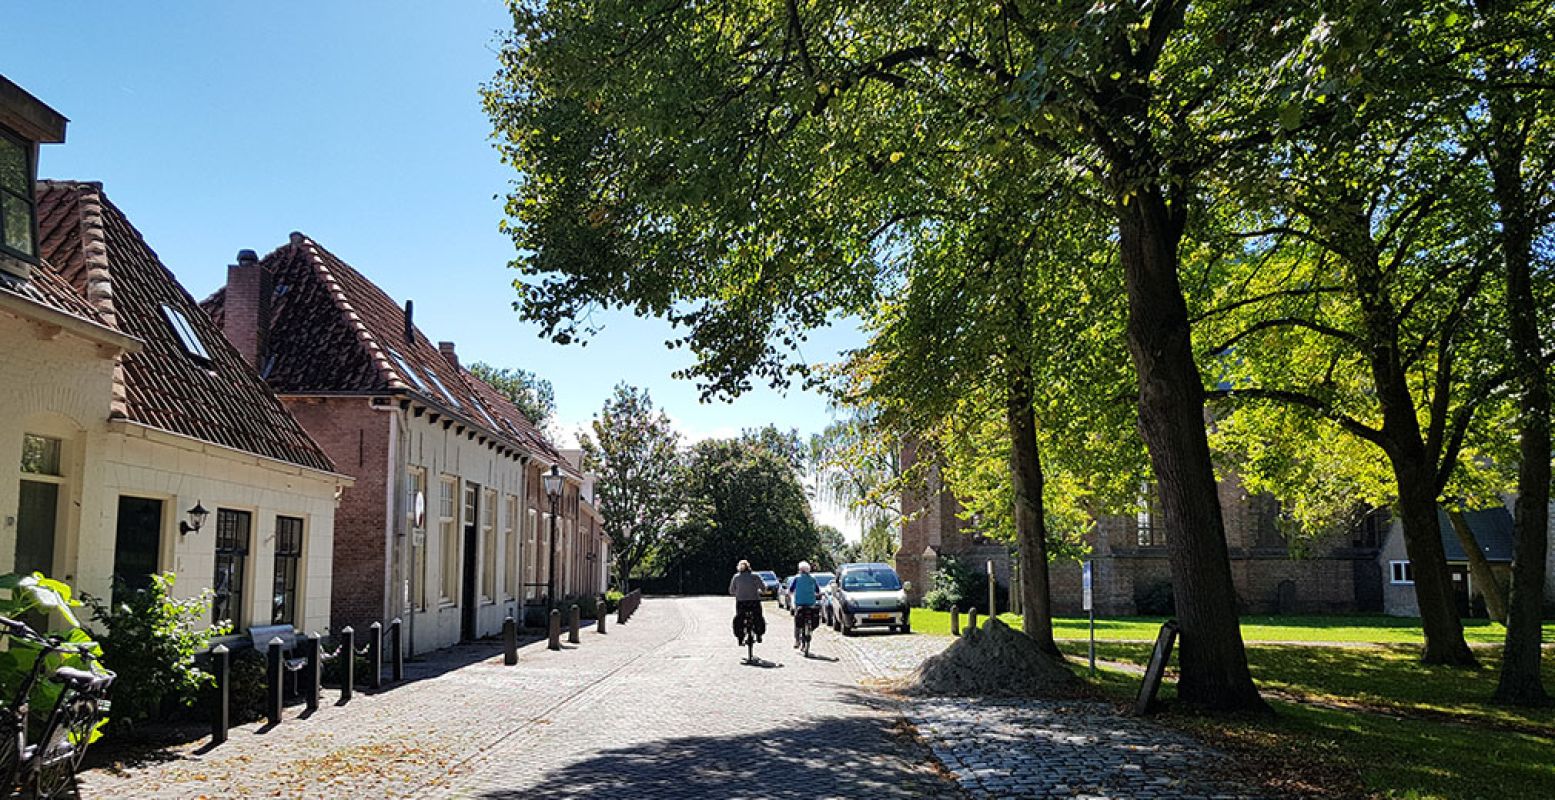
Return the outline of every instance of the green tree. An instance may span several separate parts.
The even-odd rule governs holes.
[[[853,552],[851,560],[863,562],[878,562],[889,563],[893,561],[899,545],[898,524],[884,519],[876,521],[865,529]]]
[[[1325,419],[1373,448],[1315,451],[1323,435],[1289,438],[1290,423],[1259,409],[1244,409],[1225,429],[1239,433],[1242,450],[1296,453],[1292,459],[1250,458],[1246,462],[1284,475],[1254,474],[1254,483],[1286,495],[1312,494],[1309,484],[1290,480],[1292,465],[1323,460],[1329,468],[1306,474],[1330,485],[1345,479],[1396,511],[1410,558],[1426,641],[1425,662],[1471,665],[1475,660],[1463,637],[1436,515],[1440,500],[1477,496],[1490,503],[1507,487],[1499,470],[1513,461],[1502,426],[1484,424],[1500,407],[1508,374],[1493,275],[1493,219],[1482,189],[1486,176],[1463,146],[1454,121],[1471,109],[1419,79],[1437,31],[1414,25],[1404,3],[1395,14],[1342,17],[1314,47],[1327,76],[1287,104],[1294,111],[1268,162],[1251,166],[1267,177],[1240,186],[1256,223],[1241,234],[1255,245],[1224,260],[1231,279],[1220,281],[1222,303],[1204,316],[1229,327],[1226,337],[1209,343],[1211,355],[1221,355],[1229,396],[1259,404],[1272,402]],[[1390,470],[1389,486],[1367,485],[1380,454]]]
[[[816,533],[821,546],[820,555],[811,561],[815,571],[825,571],[834,570],[839,563],[851,560],[850,547],[841,531],[831,525],[821,524],[816,526]],[[779,569],[778,573],[783,574],[787,571]]]
[[[1468,88],[1484,113],[1462,115],[1468,129],[1462,138],[1484,162],[1490,175],[1489,198],[1494,202],[1512,369],[1510,382],[1517,401],[1518,469],[1514,527],[1514,559],[1502,667],[1495,695],[1496,701],[1533,707],[1551,704],[1540,669],[1551,475],[1551,438],[1550,343],[1542,331],[1549,331],[1552,281],[1548,247],[1536,255],[1535,242],[1550,234],[1555,188],[1547,178],[1555,167],[1555,88],[1547,80],[1555,61],[1550,31],[1555,29],[1555,11],[1548,3],[1505,0],[1476,0],[1457,17],[1465,23],[1453,28],[1468,35],[1456,52],[1468,56],[1453,60],[1452,85]]]
[[[472,374],[489,384],[516,406],[537,427],[544,428],[553,418],[555,411],[554,391],[551,383],[530,371],[513,368],[498,368],[483,362],[476,362],[467,367]]]
[[[588,310],[603,305],[663,316],[681,326],[698,362],[684,372],[711,394],[738,394],[757,378],[783,386],[808,369],[791,357],[808,331],[837,314],[867,314],[890,278],[879,270],[880,237],[902,221],[926,215],[925,190],[957,183],[1002,150],[1040,154],[1034,161],[1060,173],[1062,190],[1114,221],[1129,310],[1125,335],[1136,367],[1139,425],[1161,488],[1164,517],[1177,533],[1168,545],[1182,623],[1180,698],[1220,708],[1262,707],[1247,670],[1204,420],[1203,384],[1190,342],[1179,255],[1202,176],[1232,150],[1259,146],[1264,137],[1240,135],[1252,120],[1274,125],[1283,87],[1266,80],[1314,27],[1316,11],[1306,4],[1231,2],[1192,7],[1186,2],[936,4],[888,2],[653,4],[619,1],[514,3],[515,33],[484,96],[504,157],[523,176],[507,207],[523,273],[521,309],[563,343],[589,331]]]
[[[665,570],[682,574],[684,589],[689,592],[723,594],[738,560],[748,559],[754,568],[789,573],[800,560],[821,562],[826,548],[814,523],[798,473],[789,462],[755,439],[743,437],[733,439],[705,440],[692,446],[684,483],[689,503],[686,518],[674,529],[667,549],[657,561]]]
[[[580,435],[584,469],[596,475],[596,498],[604,532],[610,537],[616,585],[625,592],[632,574],[658,551],[683,513],[685,471],[677,434],[665,413],[655,408],[648,391],[619,383],[591,424],[593,434]]]

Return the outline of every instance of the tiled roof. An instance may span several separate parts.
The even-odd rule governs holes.
[[[1464,518],[1488,561],[1500,563],[1510,563],[1513,557],[1513,519],[1506,507],[1496,506],[1488,509],[1464,512]],[[1467,557],[1445,511],[1439,507],[1437,513],[1440,535],[1446,554],[1446,561],[1455,563],[1467,561]]]
[[[568,466],[554,446],[524,414],[504,395],[468,370],[460,369],[460,375],[466,385],[484,406],[488,415],[503,431],[527,446],[530,452],[556,462],[560,462],[564,468]]]
[[[462,368],[456,368],[418,327],[406,325],[404,308],[360,272],[303,234],[293,233],[291,241],[264,257],[260,264],[271,271],[274,290],[262,372],[280,394],[360,394],[398,392],[413,396],[504,438],[527,452],[554,459],[556,450],[524,415],[496,390]],[[225,290],[220,290],[201,304],[218,325],[224,320]]]
[[[104,321],[85,299],[53,271],[47,268],[34,268],[31,279],[25,280],[0,271],[0,290],[25,298],[37,303],[99,325],[107,325]]]
[[[182,287],[123,214],[95,183],[44,181],[37,185],[41,251],[61,282],[70,285],[98,315],[146,344],[141,351],[122,357],[122,418],[276,460],[332,472],[334,465]],[[208,355],[203,360],[190,356],[164,311],[164,305],[181,315]]]

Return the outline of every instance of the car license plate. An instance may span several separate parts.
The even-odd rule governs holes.
[[[867,619],[870,621],[888,621],[892,619],[892,615],[887,613],[877,613],[868,615]]]

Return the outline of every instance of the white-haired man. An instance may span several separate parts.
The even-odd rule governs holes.
[[[798,574],[794,580],[792,591],[792,601],[795,611],[794,648],[800,648],[802,632],[807,629],[813,631],[819,621],[818,606],[820,590],[819,584],[811,574],[811,566],[806,560],[798,563]]]

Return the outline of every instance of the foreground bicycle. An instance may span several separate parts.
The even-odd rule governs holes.
[[[4,781],[0,796],[8,797],[19,787],[25,797],[47,800],[65,795],[73,785],[75,775],[98,724],[108,710],[107,691],[116,676],[111,671],[95,669],[92,643],[67,643],[57,637],[41,635],[25,623],[0,616],[0,632],[9,637],[13,646],[19,643],[39,649],[31,669],[16,690],[10,703],[0,713],[0,780]],[[60,690],[36,744],[27,744],[31,695],[43,680],[51,656],[58,654],[79,655],[91,669],[85,670],[62,666],[47,676],[47,680],[60,685]]]
[[[799,627],[800,648],[804,657],[809,656],[813,632],[818,625],[818,608],[814,606],[800,606],[796,613],[798,618],[796,623]]]
[[[750,664],[757,663],[754,654],[754,645],[756,641],[756,613],[749,609],[743,609],[740,611],[742,630],[742,642],[747,648],[747,657],[743,663]]]

